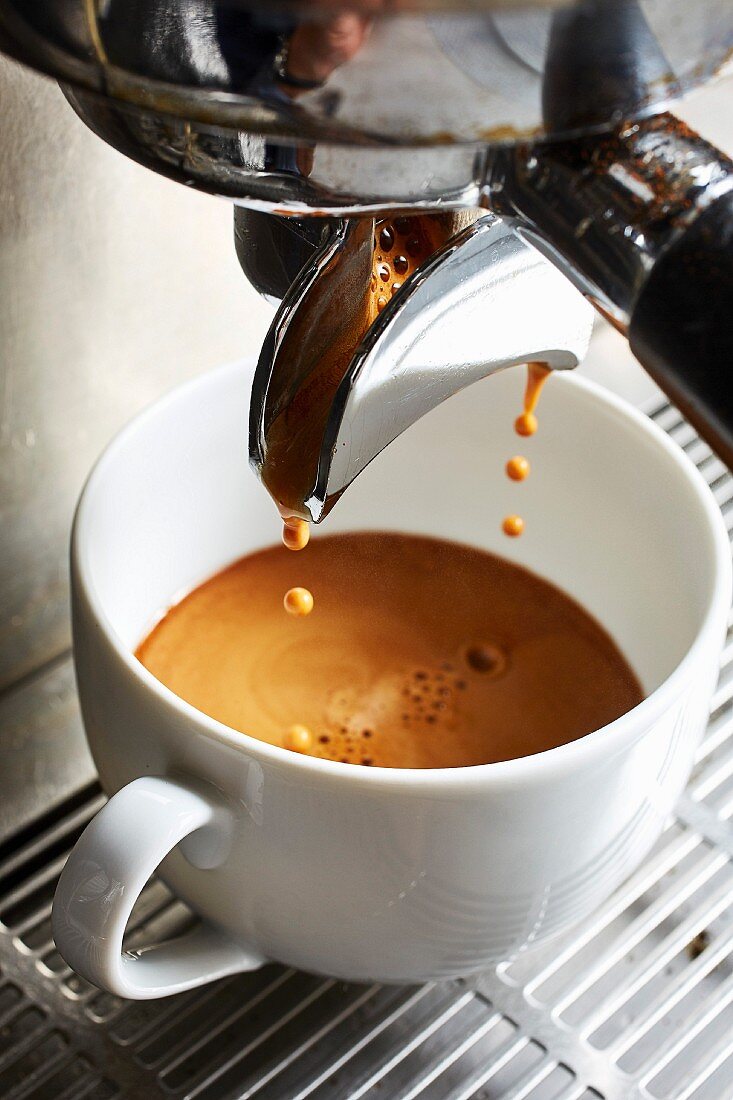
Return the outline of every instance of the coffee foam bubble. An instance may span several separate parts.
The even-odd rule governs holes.
[[[315,740],[313,754],[346,762],[379,766],[385,749],[394,752],[396,739],[413,740],[421,735],[433,737],[442,731],[448,733],[454,730],[459,719],[460,699],[468,686],[467,676],[448,661],[438,666],[411,668],[381,676],[363,688],[336,691],[329,701],[326,714],[327,727]]]

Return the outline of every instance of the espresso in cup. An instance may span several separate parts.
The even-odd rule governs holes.
[[[476,765],[526,756],[572,741],[613,721],[642,701],[641,687],[631,667],[605,629],[571,597],[533,573],[488,552],[446,540],[406,534],[361,531],[312,539],[306,553],[294,555],[279,545],[248,555],[199,586],[168,612],[137,650],[138,659],[164,684],[203,713],[262,741],[344,763],[395,768],[443,768]],[[282,593],[297,584],[319,594],[314,614],[296,620],[283,612]]]
[[[526,449],[534,471],[522,486],[499,476],[487,496],[486,471],[500,472],[515,447],[510,428],[520,397],[517,375],[507,371],[447,401],[406,432],[365,470],[303,553],[280,547],[278,572],[269,574],[269,552],[259,549],[276,536],[274,511],[248,469],[240,440],[253,372],[234,364],[186,384],[127,429],[99,462],[87,483],[75,517],[71,569],[76,670],[83,718],[108,802],[81,837],[62,874],[54,904],[53,931],[60,953],[83,977],[117,996],[145,999],[176,993],[274,960],[339,980],[417,983],[476,973],[570,928],[609,897],[655,843],[687,778],[707,719],[730,602],[731,562],[727,530],[711,493],[691,463],[660,430],[611,395],[577,377],[554,378],[542,398],[541,429]],[[488,585],[464,545],[506,554],[576,597],[609,628],[641,679],[647,697],[610,726],[543,754],[475,768],[408,769],[333,763],[271,745],[298,722],[318,738],[317,720],[337,687],[365,692],[364,670],[427,672],[445,660],[469,687],[454,689],[454,726],[443,739],[460,762],[466,707],[472,698],[487,741],[496,700],[479,676],[490,672],[498,649],[508,656],[506,676],[537,648],[533,668],[548,671],[587,620],[556,591],[532,577],[508,599],[509,568],[498,563]],[[186,602],[158,627],[161,642],[179,617],[184,641],[207,647],[202,692],[228,685],[226,727],[206,716],[203,694],[186,705],[132,656],[155,614],[180,592],[244,554],[252,555],[223,577],[219,608],[182,620]],[[144,884],[157,867],[165,883],[203,919],[185,938],[122,950],[124,928]],[[600,673],[578,659],[577,649],[541,692],[516,681],[520,712],[534,699],[546,732],[552,708],[565,706],[573,725],[551,736],[565,742],[604,719],[576,712],[599,696]],[[455,540],[445,551],[435,539],[398,573],[398,589],[386,567],[416,544],[411,536],[375,536],[369,566],[358,569],[359,531],[381,527]],[[310,616],[290,617],[281,606],[285,590],[310,583],[316,603]],[[286,632],[306,672],[296,696],[276,643]],[[171,632],[167,660],[190,688],[195,669]],[[500,517],[517,508],[527,521],[525,535],[509,543],[501,532]],[[320,557],[344,534],[336,568]],[[398,745],[397,731],[381,725],[384,746]],[[526,752],[515,726],[507,753]],[[554,607],[573,608],[565,631]],[[247,643],[229,647],[224,627]],[[507,601],[504,641],[497,608]],[[639,694],[619,701],[612,714],[631,706]],[[505,430],[487,431],[488,415]]]

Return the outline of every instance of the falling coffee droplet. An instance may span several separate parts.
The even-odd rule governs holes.
[[[382,282],[389,282],[391,276],[391,272],[389,266],[385,263],[380,263],[377,269],[377,273],[379,278]]]
[[[393,266],[396,273],[403,276],[407,271],[409,266],[409,262],[406,256],[400,254],[395,257],[393,261]]]
[[[391,250],[394,244],[394,233],[391,227],[386,224],[381,230],[379,234],[379,245],[384,252],[387,253]]]
[[[550,368],[543,362],[529,362],[527,366],[527,380],[524,397],[524,410],[516,420],[514,426],[516,433],[524,437],[532,436],[536,433],[538,426],[535,410],[544,385],[550,373]],[[523,481],[530,473],[529,461],[522,456],[516,456],[507,462],[506,473],[512,480]],[[504,518],[502,526],[504,533],[510,537],[518,537],[523,533],[525,526],[524,521],[519,515],[510,515]]]
[[[518,455],[510,459],[506,465],[506,471],[507,475],[511,480],[518,481],[523,481],[529,476],[530,470],[530,465],[527,459],[523,456]]]
[[[295,587],[288,590],[285,595],[283,601],[284,607],[287,612],[295,617],[303,617],[308,615],[312,612],[314,604],[314,600],[310,591],[302,587]]]
[[[377,300],[377,308],[380,313],[386,306],[387,304],[387,299],[384,295],[380,295]]]
[[[525,526],[524,521],[520,516],[512,514],[506,517],[502,524],[502,528],[505,534],[510,537],[517,537],[523,534]]]
[[[287,730],[284,739],[284,747],[292,751],[303,753],[309,753],[313,747],[313,737],[311,731],[304,725],[296,723]]]
[[[417,236],[412,236],[406,240],[405,249],[409,257],[415,258],[421,254],[421,242]]]
[[[411,221],[409,217],[400,217],[395,219],[394,224],[395,229],[398,233],[403,235],[408,233],[411,228]]]
[[[398,281],[397,281],[392,284],[392,293],[393,295],[399,291],[401,289],[402,283]]]

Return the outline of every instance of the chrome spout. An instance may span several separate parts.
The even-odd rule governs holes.
[[[254,381],[250,422],[250,455],[252,464],[283,510],[319,522],[349,484],[390,442],[437,405],[461,389],[508,366],[539,360],[558,370],[575,367],[586,352],[592,325],[593,308],[556,267],[491,214],[466,227],[434,253],[381,311],[335,372],[319,378],[319,354],[291,357],[285,353],[290,332],[299,325],[298,353],[302,339],[323,339],[302,321],[316,308],[323,319],[331,298],[339,321],[329,338],[337,341],[352,322],[349,311],[355,307],[354,284],[368,286],[372,256],[372,224],[365,222],[343,222],[303,270],[281,305],[263,347]],[[288,467],[298,488],[287,496]],[[313,400],[302,397],[310,386]]]

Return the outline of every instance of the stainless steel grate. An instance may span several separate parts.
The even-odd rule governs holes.
[[[85,761],[80,762],[78,787],[60,804],[45,810],[0,843],[0,1098],[37,1100],[176,1097],[341,1100],[658,1100],[730,1100],[733,1091],[733,616],[708,731],[690,784],[665,832],[646,862],[594,916],[563,941],[528,953],[469,984],[462,982],[404,988],[344,984],[273,966],[163,1001],[128,1004],[92,988],[69,970],[54,948],[50,928],[51,903],[58,874],[77,836],[104,799]],[[651,415],[685,449],[711,485],[729,526],[733,529],[733,477],[672,407],[662,404]],[[170,936],[193,922],[192,914],[154,879],[139,900],[130,926],[129,943]],[[41,723],[48,740],[56,731],[47,698],[68,699],[74,687],[69,661],[24,688],[23,715],[46,715]],[[58,731],[63,736],[70,721],[65,707]]]

